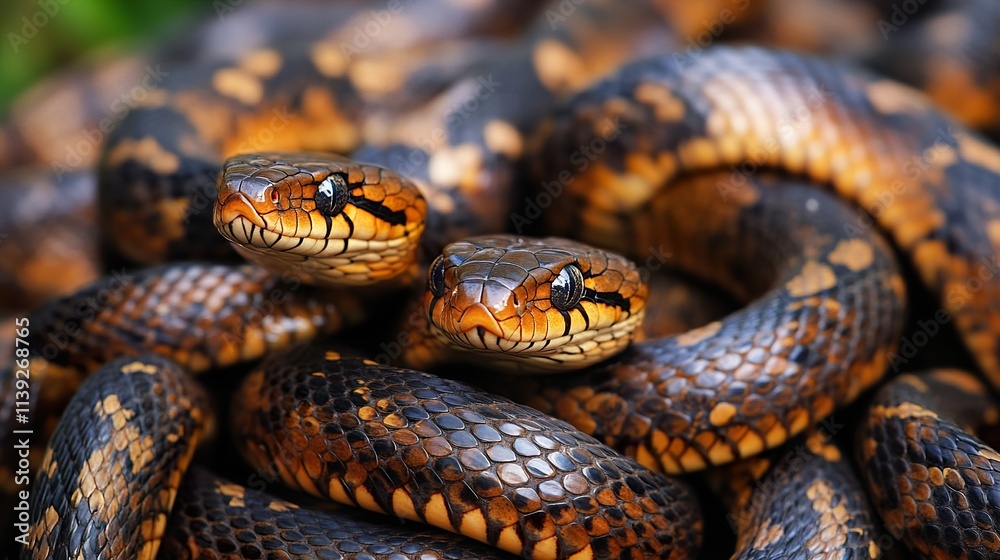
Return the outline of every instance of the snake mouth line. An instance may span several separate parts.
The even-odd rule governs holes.
[[[389,240],[337,239],[297,237],[279,234],[257,227],[242,215],[219,230],[241,256],[272,270],[279,270],[294,274],[304,273],[315,278],[314,283],[337,285],[364,285],[389,280],[408,268],[413,259],[415,246],[409,237],[394,238]]]
[[[246,216],[240,215],[223,225],[220,231],[224,236],[240,248],[251,250],[260,250],[290,252],[298,252],[308,238],[283,235],[253,222]],[[346,250],[346,243],[343,249]]]
[[[621,350],[631,339],[631,335],[643,321],[645,313],[641,311],[605,328],[588,330],[574,334],[544,339],[522,340],[494,332],[484,324],[467,324],[468,328],[457,330],[444,329],[432,321],[430,331],[435,338],[449,347],[471,357],[481,356],[483,351],[492,353],[491,360],[495,360],[503,369],[533,371],[550,369],[564,371],[568,362],[580,367],[598,362]]]
[[[390,255],[405,250],[411,242],[410,238],[403,237],[386,240],[369,240],[354,238],[345,239],[317,237],[304,237],[280,234],[269,229],[259,227],[244,216],[238,216],[220,230],[224,236],[240,248],[250,251],[259,251],[280,253],[284,252],[297,254],[305,256],[322,255],[326,257],[335,257],[339,255],[355,255],[362,252],[367,253]]]

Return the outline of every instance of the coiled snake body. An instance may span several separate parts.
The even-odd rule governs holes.
[[[896,538],[904,539],[921,558],[996,558],[1000,552],[1000,497],[995,486],[996,473],[1000,467],[1000,456],[994,448],[973,435],[976,429],[994,427],[998,419],[997,405],[986,393],[986,387],[971,374],[955,370],[936,371],[903,375],[883,387],[876,396],[858,438],[858,459],[872,499],[886,523],[887,530]]]

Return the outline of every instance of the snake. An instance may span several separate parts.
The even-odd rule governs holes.
[[[134,280],[105,279],[77,293],[49,304],[33,317],[43,333],[53,338],[35,340],[49,350],[45,366],[34,368],[39,380],[65,375],[70,390],[80,384],[80,379],[108,357],[122,353],[135,354],[140,348],[167,354],[195,371],[250,359],[275,346],[288,345],[300,335],[308,337],[324,332],[324,324],[336,321],[339,311],[309,298],[292,298],[288,305],[266,308],[283,293],[275,289],[273,277],[247,267],[207,266],[191,263],[140,272]],[[172,201],[153,198],[154,213],[143,213],[156,189],[141,183],[149,178],[159,185],[171,158],[160,147],[164,146],[186,148],[185,126],[156,127],[166,112],[158,91],[151,95],[149,106],[134,110],[110,139],[101,162],[100,198],[105,232],[109,226],[115,229],[113,239],[144,239],[143,230],[155,229],[171,218],[179,218]],[[294,48],[289,48],[290,55],[283,58],[284,71],[271,82],[286,88],[289,74],[308,78],[319,73],[321,77],[313,79],[315,96],[306,99],[294,98],[296,103],[305,102],[308,109],[314,108],[318,96],[338,92],[337,104],[349,110],[352,97],[356,101],[363,92],[339,70],[329,69],[329,46],[306,45],[296,61]],[[170,109],[188,110],[192,86],[202,68],[193,68],[170,82],[177,99]],[[214,330],[215,322],[231,316],[239,334],[236,341],[219,341],[215,335],[224,329]],[[165,254],[161,239],[125,255],[143,260]],[[528,44],[507,75],[523,78],[520,71],[535,56],[533,44]],[[182,190],[198,172],[196,166],[185,160],[178,167]],[[272,65],[274,51],[267,51],[240,62],[245,72],[248,64]],[[171,299],[168,295],[187,293],[192,287],[199,296],[207,295],[213,303],[206,307],[193,299]],[[199,324],[206,336],[191,346],[189,331],[183,336],[176,328],[186,329]],[[147,187],[138,196],[140,200],[123,198],[121,193],[138,192],[115,186],[123,178],[133,190],[137,184]],[[236,70],[215,65],[208,70],[224,81]],[[112,208],[123,201],[128,204],[128,221],[121,221]],[[163,322],[163,309],[188,306],[189,312],[172,315]],[[357,199],[358,206],[370,211],[371,191]],[[201,235],[196,227],[190,227],[196,232],[188,237],[207,242],[218,237]],[[173,136],[169,142],[162,137],[149,138],[149,130]],[[201,124],[197,114],[184,113],[185,121]],[[511,136],[502,122],[498,122],[501,139]],[[227,97],[226,85],[217,86],[216,97]],[[408,180],[400,179],[407,193],[412,193],[412,186]],[[351,139],[351,132],[340,129],[337,137]],[[624,12],[628,15],[623,24],[640,16],[634,12]],[[418,207],[424,202],[419,194],[410,200]],[[300,72],[302,63],[312,67],[312,74]],[[182,192],[183,204],[198,203]],[[268,101],[281,97],[279,92],[270,92]],[[245,107],[236,107],[235,115],[246,114]],[[359,233],[353,222],[350,227],[352,237]],[[551,87],[535,79],[536,88]],[[497,151],[510,151],[511,145],[502,145]],[[407,216],[411,227],[420,220]],[[600,46],[581,41],[588,49]],[[155,172],[144,175],[146,164]],[[202,94],[208,108],[211,96]],[[244,130],[235,130],[232,136],[236,139]],[[468,130],[482,129],[476,122]],[[222,217],[231,206],[223,205]],[[121,316],[131,316],[131,320],[121,321]],[[374,219],[381,220],[387,216],[379,214]],[[300,88],[301,80],[290,85]],[[210,254],[217,255],[221,252],[209,249]],[[81,359],[85,362],[60,363]],[[205,252],[186,256],[203,256]],[[359,168],[351,164],[351,172]],[[552,87],[564,87],[557,82]],[[539,43],[548,35],[543,33]]]
[[[115,359],[87,380],[85,389],[76,393],[67,407],[67,421],[60,422],[39,472],[32,523],[30,546],[22,555],[40,558],[85,556],[91,558],[129,557],[154,559],[164,525],[180,483],[208,420],[208,397],[199,386],[188,382],[187,375],[179,365],[161,356],[149,355]],[[137,534],[147,536],[142,539],[132,537]]]
[[[744,145],[724,134],[733,117],[713,118],[711,103],[724,99],[729,89],[712,80],[723,74],[739,87],[743,103],[775,103],[775,98],[800,102],[808,94],[833,90],[832,108],[824,100],[820,105],[830,111],[822,117],[844,121],[827,128],[835,139],[844,131],[868,133],[850,138],[866,148],[835,158],[828,146],[816,140],[820,152],[808,156],[777,140],[770,156],[761,165],[818,182],[829,183],[849,200],[862,203],[882,202],[878,195],[890,193],[896,197],[892,212],[873,212],[882,228],[891,233],[904,252],[912,253],[927,283],[943,293],[964,279],[962,274],[978,264],[983,242],[990,242],[987,222],[994,211],[988,189],[970,179],[991,173],[995,155],[993,149],[964,130],[958,131],[913,93],[897,84],[877,80],[809,57],[751,49],[716,49],[707,53],[688,67],[673,65],[665,56],[635,63],[580,94],[543,126],[540,135],[549,170],[569,170],[578,166],[576,146],[591,146],[594,133],[609,133],[597,158],[580,171],[555,199],[557,205],[573,203],[573,211],[546,213],[571,223],[553,226],[555,232],[576,228],[579,236],[598,245],[636,238],[627,220],[624,229],[634,235],[612,236],[628,211],[644,205],[654,196],[643,185],[663,186],[682,170],[687,173],[716,170],[742,163]],[[555,400],[555,414],[569,418],[579,431],[569,439],[612,454],[589,436],[595,435],[614,447],[623,447],[639,461],[615,459],[630,469],[640,469],[645,477],[660,478],[644,470],[650,466],[673,472],[696,470],[711,464],[722,464],[780,444],[841,404],[850,401],[878,379],[891,354],[891,340],[898,336],[898,321],[905,293],[886,244],[862,229],[860,238],[848,235],[843,229],[829,228],[825,238],[795,236],[811,224],[795,221],[793,214],[785,214],[789,208],[827,207],[826,195],[814,191],[768,208],[770,186],[760,190],[746,185],[725,186],[726,198],[734,203],[719,212],[742,228],[725,234],[739,236],[752,224],[768,223],[768,216],[781,215],[790,226],[773,245],[758,242],[757,251],[777,266],[750,286],[737,280],[738,267],[729,270],[733,278],[718,283],[739,286],[732,290],[747,300],[778,285],[784,288],[741,313],[678,337],[635,344],[620,359],[598,367],[596,377],[574,378],[569,389],[559,388],[564,379],[555,383],[561,397]],[[203,182],[210,169],[219,169],[218,160],[205,161],[203,155],[225,153],[240,136],[222,138],[226,133],[198,127],[184,92],[166,91],[118,130],[102,162],[102,202],[135,209],[128,190],[145,183],[146,192],[156,192],[155,186],[165,187],[167,194],[153,195],[158,210],[136,221],[119,210],[110,210],[104,226],[108,237],[120,242],[149,241],[151,246],[121,250],[129,258],[148,261],[177,256],[176,252],[203,250],[192,239],[216,239],[193,227],[179,235],[165,219],[176,218],[199,206],[189,190],[178,196],[173,186]],[[418,166],[414,180],[424,193],[435,193],[428,183],[447,183],[446,192],[478,195],[477,181],[504,183],[507,170],[491,171],[482,161],[513,159],[522,148],[519,129],[540,113],[538,107],[527,103],[525,110],[514,118],[515,125],[489,119],[484,126],[468,126],[479,133],[473,141],[435,153],[424,152],[425,167]],[[352,167],[311,166],[299,187],[312,189],[310,196],[283,198],[280,192],[273,200],[270,195],[251,200],[241,195],[229,198],[241,207],[242,223],[268,226],[264,212],[246,210],[249,202],[277,205],[304,201],[314,206],[306,224],[318,224],[333,232],[331,216],[319,217],[320,207],[361,209],[375,217],[374,226],[361,229],[378,234],[396,229],[416,233],[408,217],[400,224],[383,219],[388,215],[399,216],[383,199],[369,198],[363,191],[382,185],[390,166],[381,166],[376,183],[369,180],[371,173],[361,172],[352,178]],[[219,99],[258,90],[229,88],[230,82],[263,84],[265,78],[298,74],[295,58],[265,54],[244,60],[240,68],[213,66],[206,74],[195,71],[177,81],[215,75],[216,92],[199,92],[205,99],[214,98],[218,103],[212,107],[240,122],[249,112]],[[795,387],[762,378],[753,386],[758,393],[734,402],[723,401],[718,387],[724,372],[738,369],[746,353],[749,364],[758,359],[753,343],[777,348],[778,357],[762,356],[760,361],[774,369],[769,374],[782,374],[806,384],[805,399],[776,410],[764,406],[766,396],[774,389],[786,399],[799,396]],[[991,290],[977,290],[969,295],[986,302],[985,306],[948,303],[974,352],[988,374],[996,361],[987,322],[981,319]],[[892,180],[903,176],[893,163],[902,163],[907,155],[922,154],[932,146],[934,126],[954,135],[943,149],[950,149],[922,184],[897,192]],[[468,217],[476,203],[458,198],[444,199],[426,195],[432,225],[424,229],[453,236],[448,220]],[[823,353],[804,350],[797,337],[803,336],[840,352],[842,337],[857,342],[863,335],[867,344],[850,347],[850,353],[861,347],[857,361],[852,359],[847,374],[834,377]],[[347,501],[375,509],[414,512],[411,517],[427,519],[428,504],[418,512],[409,493],[403,491],[399,506],[384,493],[376,500],[374,490],[351,486],[354,496]],[[329,91],[338,91],[337,106],[347,111],[325,114],[327,124],[352,124],[342,119],[362,104],[358,91],[350,91],[336,73],[314,79]],[[727,345],[713,346],[714,342],[740,338],[731,335],[761,323],[786,329],[792,338],[787,344],[775,335],[740,346],[735,353],[726,353]],[[459,531],[464,523],[471,524],[468,532],[498,544],[503,536],[479,529],[478,518],[487,519],[487,513],[469,517],[438,519],[440,525]],[[282,169],[256,172],[252,178],[263,177],[271,185],[294,176],[300,169],[266,151],[264,159]],[[400,144],[360,151],[376,164],[392,160],[399,155]],[[285,244],[285,229],[258,228],[257,238],[262,246]],[[720,175],[692,178],[696,193],[719,193]],[[442,174],[443,164],[470,159],[479,173]],[[835,329],[824,313],[844,314],[861,327]],[[522,527],[507,548],[520,553],[533,550]],[[735,399],[747,396],[748,385],[741,380],[726,389],[725,396]],[[667,370],[682,371],[692,378],[690,387],[685,379],[664,377],[658,383],[648,380]],[[262,254],[255,242],[257,249],[244,248],[243,253],[260,262],[280,258]],[[789,89],[774,91],[761,76],[773,79],[775,75],[789,79],[776,81]],[[372,275],[371,263],[351,264],[347,270]],[[850,223],[853,215],[836,209],[833,224]],[[350,152],[356,145],[347,142],[322,148]],[[278,221],[281,227],[297,233],[299,220]],[[261,159],[246,158],[237,161],[238,173]],[[689,414],[671,410],[680,400],[693,411]],[[756,130],[749,142],[761,144],[767,135]],[[313,60],[312,76],[330,69]],[[759,124],[744,114],[743,130]],[[663,390],[674,391],[683,397],[671,400],[664,397]],[[762,370],[746,368],[750,380],[755,380]],[[465,385],[458,388],[466,396],[479,394]],[[233,226],[228,237],[230,241],[242,241]],[[322,285],[329,280],[311,276],[307,282]],[[336,243],[345,249],[352,244],[345,236]],[[407,254],[414,253],[412,239],[406,239]],[[926,144],[920,150],[913,146],[914,137]],[[316,466],[304,460],[302,474]],[[856,157],[853,167],[844,165],[846,157]],[[269,99],[286,95],[269,89]],[[683,522],[669,529],[683,534]],[[681,356],[678,367],[671,364],[670,357]],[[402,185],[408,180],[391,180],[385,184]],[[942,182],[960,187],[949,190],[941,188]],[[574,321],[560,317],[564,326],[573,326]],[[220,245],[208,251],[214,255],[223,251]],[[626,255],[642,244],[623,248]],[[573,430],[568,425],[556,424],[559,430]],[[496,397],[488,397],[488,403],[503,403]],[[257,429],[266,436],[275,428]],[[293,233],[295,246],[305,244]],[[254,106],[254,99],[235,99]],[[800,320],[815,322],[801,329]],[[807,368],[825,369],[818,376]],[[245,241],[256,242],[253,235],[244,235]],[[944,271],[941,261],[955,265]],[[567,544],[573,552],[586,549]],[[519,409],[518,415],[529,415],[528,409]],[[688,548],[684,538],[677,550]],[[923,211],[932,217],[917,220]],[[211,220],[198,220],[203,229]],[[439,212],[449,206],[459,211]],[[479,328],[488,320],[481,314]],[[552,85],[540,79],[546,91]],[[332,270],[326,263],[318,271]],[[115,182],[127,179],[128,187]],[[436,275],[431,273],[432,293]],[[637,393],[648,398],[631,399]],[[566,532],[579,534],[579,527]],[[363,194],[344,193],[356,189]],[[46,536],[50,531],[34,529]],[[298,485],[307,482],[296,476]],[[701,351],[706,361],[697,360]],[[829,340],[819,334],[833,334]],[[602,547],[600,554],[612,553]],[[88,396],[89,389],[77,395]],[[441,516],[438,508],[431,514]],[[225,216],[225,208],[216,215]],[[620,203],[631,208],[617,208]],[[354,223],[354,216],[344,213]]]
[[[128,261],[149,264],[186,259],[213,260],[237,258],[213,226],[217,176],[228,158],[245,152],[333,152],[400,173],[419,187],[430,209],[421,239],[431,253],[451,241],[470,235],[493,233],[504,229],[504,209],[514,205],[517,167],[525,153],[525,136],[562,95],[637,53],[650,53],[671,44],[670,35],[653,7],[635,0],[626,9],[617,9],[604,2],[587,5],[563,26],[554,26],[541,14],[514,44],[469,43],[413,38],[399,46],[374,44],[355,54],[340,47],[351,42],[337,35],[325,41],[294,40],[250,51],[233,60],[207,59],[179,67],[144,104],[132,110],[110,135],[98,167],[102,234],[111,252]],[[413,12],[434,20],[435,0]],[[436,77],[458,72],[451,82]],[[458,53],[440,58],[438,52]],[[369,75],[378,70],[379,81]]]
[[[24,370],[30,371],[29,423],[15,428],[13,411],[15,404],[16,381],[13,368],[0,369],[0,422],[12,429],[32,429],[38,436],[30,458],[33,469],[38,467],[43,456],[44,441],[53,434],[60,416],[87,376],[106,363],[125,355],[157,353],[193,373],[236,366],[259,358],[272,351],[322,336],[362,322],[366,314],[358,300],[345,293],[312,290],[295,278],[273,274],[248,264],[232,265],[187,262],[140,269],[134,272],[122,271],[101,278],[67,296],[50,301],[30,315],[27,342],[33,353]],[[3,454],[0,470],[12,476],[16,468],[16,456]]]
[[[342,355],[316,346],[304,346],[274,354],[243,381],[233,412],[239,446],[254,467],[275,469],[286,485],[344,503],[421,522],[466,535],[526,558],[687,558],[696,554],[701,531],[698,504],[684,483],[650,471],[557,419],[457,382]],[[431,533],[395,529],[317,513],[287,515],[291,508],[259,494],[247,497],[247,489],[201,476],[175,505],[184,471],[210,420],[204,392],[177,363],[156,354],[114,359],[85,380],[74,396],[47,449],[37,483],[42,490],[33,497],[29,557],[154,558],[161,546],[199,556],[234,552],[233,539],[204,539],[205,522],[221,520],[206,513],[225,507],[245,508],[255,500],[267,500],[268,508],[252,510],[257,523],[252,528],[231,510],[224,519],[251,538],[240,541],[240,552],[252,556],[265,540],[313,557],[333,551],[358,552],[367,545],[375,553],[433,554],[435,548],[452,547],[469,556],[482,551]],[[306,534],[323,526],[335,529],[301,543],[304,536],[281,520],[297,523]],[[170,510],[180,521],[165,535]],[[268,536],[278,526],[288,530],[288,538]],[[372,538],[378,534],[392,534],[385,542]]]
[[[851,208],[814,186],[775,176],[752,177],[720,199],[715,186],[729,175],[707,174],[680,182],[657,207],[651,209],[668,234],[655,247],[672,256],[670,263],[705,277],[725,269],[732,279],[725,287],[741,301],[752,301],[747,307],[695,329],[633,343],[613,357],[570,375],[537,377],[508,389],[514,398],[560,418],[639,459],[645,465],[677,474],[729,463],[781,445],[876,383],[885,372],[891,351],[902,331],[906,305],[905,283],[889,245],[871,229],[855,238],[843,229],[856,216]],[[463,294],[461,263],[455,263],[455,278],[445,277],[446,292]],[[447,339],[465,351],[484,351],[476,337]],[[432,328],[451,329],[451,322],[434,320],[438,303],[428,294]],[[517,356],[515,346],[502,343],[493,348],[492,359],[503,350],[506,359]],[[458,261],[469,252],[457,244],[454,254],[446,248],[445,261]],[[507,272],[495,264],[489,271],[502,286]],[[498,287],[491,296],[496,302],[511,298]],[[473,257],[469,266],[483,268]]]
[[[967,125],[983,132],[995,140],[1000,129],[1000,118],[995,107],[999,91],[995,77],[997,68],[996,53],[998,48],[990,31],[1000,20],[1000,12],[995,4],[978,0],[964,0],[931,5],[915,14],[910,14],[894,4],[885,7],[878,22],[880,39],[884,39],[884,46],[867,56],[867,64],[875,70],[920,88],[942,109]]]
[[[995,474],[1000,467],[1000,455],[992,446],[975,436],[975,430],[996,425],[1000,411],[982,382],[969,372],[948,369],[905,374],[898,377],[881,389],[872,401],[859,431],[857,460],[869,492],[891,536],[904,542],[917,558],[996,558],[1000,549],[1000,529],[997,524],[998,501]]]
[[[431,264],[427,272],[428,286],[421,303],[426,311],[417,322],[401,361],[417,369],[432,367],[435,361],[448,360],[449,349],[467,349],[470,359],[489,352],[492,358],[491,367],[507,364],[511,370],[541,371],[575,369],[599,362],[622,351],[629,344],[637,327],[644,321],[648,289],[636,265],[621,256],[578,243],[555,238],[525,239],[509,236],[483,236],[452,243]]]
[[[253,467],[273,465],[287,485],[332,499],[453,530],[525,557],[596,558],[684,557],[695,554],[700,535],[700,514],[684,483],[656,474],[563,423],[531,409],[456,382],[359,359],[348,359],[320,348],[304,348],[273,356],[245,379],[233,410],[236,439]],[[322,450],[304,434],[313,431],[328,441]]]
[[[509,560],[512,556],[495,548],[455,536],[359,518],[356,512],[329,512],[304,508],[254,488],[249,488],[218,477],[201,467],[192,467],[183,480],[160,551],[161,556],[183,560],[199,558],[262,558],[272,555],[298,560],[317,558],[386,558],[393,554],[416,558],[460,560]]]
[[[339,286],[379,284],[388,279],[398,278],[415,265],[427,211],[426,202],[415,184],[381,167],[357,165],[354,161],[298,152],[289,157],[278,154],[255,154],[230,158],[223,167],[214,219],[217,228],[241,255],[265,268],[276,270],[294,270],[312,284]]]
[[[841,449],[830,441],[834,435],[818,427],[792,440],[788,445],[768,453],[738,462],[709,474],[710,484],[725,498],[731,513],[726,517],[736,533],[737,543],[732,560],[745,560],[794,557],[800,555],[817,558],[879,558],[891,547],[879,533],[876,516],[869,503],[862,484]]]
[[[997,384],[997,342],[991,317],[996,306],[995,237],[991,232],[998,215],[994,178],[1000,167],[1000,151],[944,115],[912,89],[847,65],[801,54],[750,47],[719,46],[685,65],[666,55],[632,62],[576,96],[539,128],[545,155],[535,160],[537,179],[553,181],[552,169],[577,169],[547,212],[549,230],[642,259],[647,247],[671,247],[681,268],[714,282],[753,305],[727,319],[675,337],[633,344],[622,357],[581,378],[554,381],[555,387],[529,403],[566,419],[582,430],[672,472],[699,470],[778,445],[876,382],[887,366],[905,366],[895,348],[900,326],[879,322],[905,306],[902,277],[888,269],[881,243],[865,237],[877,229],[887,233],[930,291],[938,296],[946,320],[953,322],[988,379]],[[715,226],[701,243],[686,243],[686,233],[701,226],[681,204],[689,198],[700,200],[701,216],[725,215],[724,206],[751,208],[766,201],[751,184],[769,174],[822,185],[854,206],[841,209],[818,241],[828,248],[800,252],[782,269],[782,249],[811,238],[792,233],[811,207],[823,207],[819,188],[814,203],[801,196],[796,210],[768,220],[754,230],[790,225],[788,232],[747,247],[753,211],[735,219],[741,230]],[[797,341],[855,349],[834,340],[848,331],[824,325],[823,290],[847,288],[854,273],[864,278],[872,265],[871,308],[865,309],[863,296],[851,296],[850,320],[862,321],[866,352],[854,373],[829,377],[805,371],[832,365]],[[840,261],[838,243],[867,247],[861,262]],[[698,265],[697,260],[730,250],[735,254],[725,264]],[[810,317],[781,319],[782,309]],[[821,228],[826,216],[817,216],[809,228]],[[837,378],[838,389],[817,386]],[[591,157],[581,157],[580,146],[591,147]]]
[[[93,178],[85,173],[71,173],[59,180],[46,175],[44,180],[38,181],[38,170],[34,168],[6,173],[0,187],[0,197],[9,202],[0,211],[0,231],[6,232],[0,243],[0,286],[4,295],[0,297],[0,305],[9,310],[37,308],[53,297],[67,295],[100,277],[103,271],[98,264],[97,225],[96,209],[90,203],[96,192]],[[45,235],[33,235],[29,232],[44,230]]]

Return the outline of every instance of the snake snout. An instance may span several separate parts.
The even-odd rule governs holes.
[[[466,309],[459,319],[458,324],[461,331],[468,332],[481,328],[499,338],[503,336],[503,330],[500,324],[487,307],[483,304],[477,302]]]
[[[236,192],[229,195],[223,200],[216,205],[215,219],[216,225],[221,225],[233,223],[239,218],[243,218],[249,221],[259,228],[266,228],[266,223],[263,218],[252,204],[245,194],[241,192]]]
[[[480,328],[500,338],[507,338],[511,333],[505,333],[502,323],[513,318],[518,318],[524,313],[524,307],[508,288],[488,282],[482,283],[476,282],[460,284],[451,296],[449,301],[450,321],[458,332],[471,332]]]

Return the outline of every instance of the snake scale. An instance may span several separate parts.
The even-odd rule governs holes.
[[[904,85],[826,58],[755,47],[716,47],[678,57],[673,4],[590,2],[556,25],[550,10],[528,3],[456,8],[444,0],[428,0],[370,48],[345,52],[344,39],[370,12],[349,3],[322,9],[348,23],[332,32],[304,7],[273,11],[269,33],[238,37],[251,16],[208,27],[204,34],[237,37],[227,48],[200,38],[203,58],[176,44],[160,53],[172,69],[110,133],[96,164],[97,188],[75,174],[81,200],[96,200],[97,224],[66,227],[88,231],[112,262],[135,263],[40,306],[32,314],[33,420],[48,446],[31,452],[37,470],[26,557],[311,558],[694,558],[709,531],[685,473],[706,470],[729,503],[738,557],[880,557],[886,552],[861,485],[838,446],[806,430],[876,385],[897,357],[910,295],[900,257],[935,296],[988,380],[1000,386],[997,250],[1000,245],[1000,151]],[[941,371],[891,380],[877,395],[860,430],[857,458],[864,484],[887,530],[923,557],[990,558],[1000,554],[992,473],[1000,455],[965,431],[998,420],[984,386],[964,373]],[[248,464],[296,491],[409,521],[398,527],[382,516],[304,506],[189,465],[199,443],[216,432],[213,406],[192,374],[251,367],[229,405],[232,437]],[[666,265],[723,290],[744,308],[710,321],[658,318],[650,272]],[[330,350],[329,335],[370,328],[395,293],[411,293],[396,340],[406,341],[393,366]],[[14,371],[0,370],[0,422],[10,423]],[[36,137],[6,128],[0,144],[42,151]],[[985,113],[957,111],[965,120],[990,127]],[[40,285],[54,265],[42,263],[30,275]],[[463,374],[471,385],[418,370]],[[484,376],[486,370],[516,371],[517,379]],[[746,12],[734,25],[749,25],[760,12]],[[947,91],[930,92],[947,107]]]

